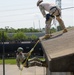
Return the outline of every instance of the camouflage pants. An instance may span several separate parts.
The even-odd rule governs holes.
[[[37,66],[41,66],[46,67],[46,61],[42,61],[38,58],[35,57],[27,61],[26,66],[24,67],[28,67]]]

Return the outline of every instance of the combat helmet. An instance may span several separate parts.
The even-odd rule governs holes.
[[[23,51],[23,48],[22,47],[18,47],[17,52],[19,52]]]
[[[37,5],[38,7],[40,3],[44,1],[42,0],[38,0]]]

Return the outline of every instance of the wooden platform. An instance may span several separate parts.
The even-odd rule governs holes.
[[[74,72],[74,30],[72,30],[74,29],[70,30],[66,33],[65,33],[62,35],[52,38],[51,38],[47,40],[41,40],[42,37],[40,37],[41,43],[46,57],[49,69],[51,72]],[[60,33],[55,33],[55,35],[59,34]]]

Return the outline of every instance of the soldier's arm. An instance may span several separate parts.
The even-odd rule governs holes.
[[[46,19],[46,14],[45,10],[42,5],[39,5],[39,8],[44,18],[45,17]]]
[[[20,59],[19,61],[18,57],[16,57],[16,63],[19,69],[20,69]]]
[[[25,54],[23,55],[27,57],[28,55],[28,53],[22,53]]]

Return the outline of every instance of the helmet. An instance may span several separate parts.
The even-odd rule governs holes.
[[[22,47],[18,47],[17,52],[19,52],[23,51],[23,48]]]
[[[44,1],[42,0],[38,0],[37,5],[38,7],[40,3]]]

